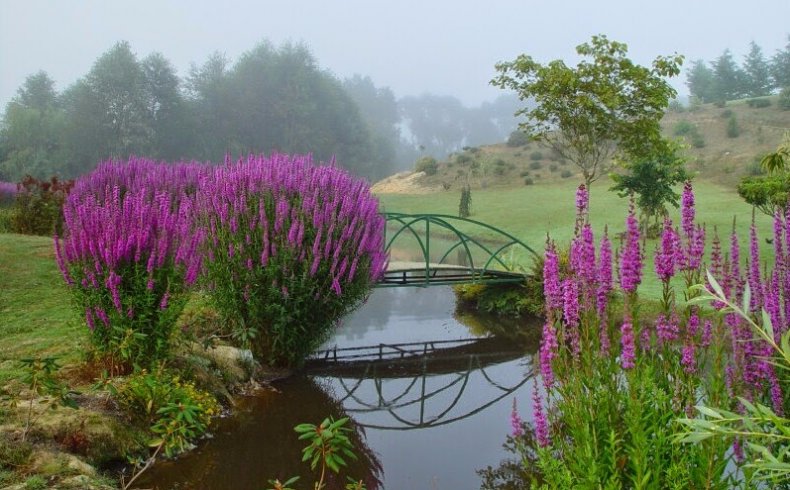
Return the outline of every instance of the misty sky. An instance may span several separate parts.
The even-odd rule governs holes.
[[[762,47],[767,58],[786,44],[790,26],[790,0],[675,0],[653,1],[627,0],[533,0],[511,1],[433,0],[318,0],[242,1],[108,0],[0,0],[0,111],[28,75],[42,69],[51,74],[60,91],[88,72],[96,58],[120,40],[127,40],[140,58],[155,50],[164,54],[184,76],[192,62],[201,64],[211,52],[221,51],[233,59],[265,38],[277,44],[287,41],[306,43],[322,67],[342,78],[356,74],[369,75],[377,86],[388,86],[399,96],[429,93],[457,96],[469,107],[497,97],[499,90],[488,85],[496,63],[526,52],[542,62],[561,57],[575,63],[574,47],[600,32],[628,44],[631,58],[646,65],[658,54],[682,53],[689,59],[713,60],[728,46],[741,63],[751,40]],[[686,93],[684,74],[672,83],[682,93]]]

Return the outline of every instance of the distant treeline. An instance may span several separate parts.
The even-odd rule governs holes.
[[[698,59],[692,63],[687,73],[687,85],[693,98],[702,103],[721,102],[747,97],[757,97],[769,95],[785,88],[790,89],[790,34],[785,49],[779,49],[768,61],[757,43],[751,42],[749,51],[740,67],[736,62],[731,52],[728,48],[715,60],[709,63]]]
[[[0,131],[0,180],[16,181],[26,174],[44,178],[52,174],[70,178],[89,171],[101,160],[134,155],[166,160],[222,161],[223,156],[276,151],[295,153],[313,152],[315,158],[325,160],[335,155],[339,163],[362,177],[376,179],[412,165],[422,154],[442,157],[465,146],[502,142],[518,123],[513,115],[520,105],[515,95],[507,95],[476,108],[465,108],[457,98],[429,94],[397,100],[389,88],[376,87],[369,77],[356,76],[342,81],[320,67],[308,49],[302,45],[261,43],[232,62],[225,56],[215,52],[201,65],[193,65],[185,77],[179,77],[171,63],[159,52],[138,59],[128,42],[119,42],[97,59],[88,73],[61,93],[55,91],[54,82],[44,70],[28,77],[5,110]]]

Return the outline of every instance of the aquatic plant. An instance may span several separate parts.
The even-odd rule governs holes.
[[[371,195],[367,184],[333,165],[314,166],[310,156],[269,155],[253,156],[215,168],[211,176],[201,181],[199,193],[200,229],[209,238],[205,243],[205,281],[215,305],[230,327],[230,333],[238,344],[251,347],[256,357],[273,364],[296,366],[326,339],[339,319],[362,302],[385,268],[386,256],[383,249],[384,220],[378,213],[378,200]]]
[[[173,328],[185,302],[184,289],[197,280],[201,264],[199,248],[204,233],[193,226],[195,210],[193,195],[197,179],[192,167],[167,166],[140,159],[131,159],[125,162],[106,162],[77,182],[64,205],[64,237],[55,236],[56,257],[64,279],[90,331],[90,339],[99,356],[107,360],[113,372],[148,366],[168,357]]]
[[[590,487],[623,486],[645,488],[670,481],[684,488],[727,488],[753,473],[737,458],[749,441],[747,437],[710,439],[699,445],[679,445],[676,441],[686,430],[674,421],[693,415],[700,401],[730,413],[753,413],[750,407],[770,406],[775,414],[783,413],[786,388],[776,374],[770,342],[756,335],[740,315],[703,309],[694,303],[699,291],[688,287],[706,280],[702,273],[706,228],[695,222],[695,202],[691,184],[684,186],[679,231],[667,216],[656,252],[655,271],[665,290],[657,311],[638,299],[638,289],[642,279],[644,256],[633,204],[630,205],[618,259],[619,289],[612,291],[612,254],[607,235],[601,240],[597,255],[588,216],[586,189],[577,191],[577,218],[568,271],[558,268],[555,243],[548,241],[544,264],[546,317],[538,360],[543,383],[537,383],[532,396],[537,452],[522,455],[526,464],[536,463],[549,487],[577,486]],[[772,336],[776,342],[787,329],[790,307],[788,269],[790,223],[779,213],[773,222],[775,256],[770,268],[760,260],[754,224],[751,229],[748,265],[742,269],[738,236],[732,232],[729,254],[725,259],[718,236],[714,234],[708,283],[722,284],[715,308],[721,309],[730,302],[745,305],[750,321],[767,323],[758,316],[760,309],[776,328]],[[677,296],[672,279],[680,273],[686,288]],[[733,456],[744,472],[736,474],[726,469]],[[545,397],[540,395],[539,384],[545,389]]]

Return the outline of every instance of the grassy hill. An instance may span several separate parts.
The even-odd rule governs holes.
[[[687,145],[688,168],[697,174],[697,178],[733,188],[742,177],[759,171],[759,159],[767,153],[775,150],[784,132],[790,130],[790,110],[782,110],[777,104],[778,96],[762,98],[770,104],[765,108],[747,100],[731,101],[724,107],[707,104],[668,111],[662,123],[665,136],[683,139]],[[578,182],[582,179],[577,167],[535,142],[512,147],[505,143],[465,149],[440,162],[436,174],[415,176],[406,173],[391,177],[374,188],[376,193],[421,193],[439,191],[457,190],[467,182],[474,188],[501,187],[517,187],[550,183],[566,180]],[[608,178],[602,176],[601,181],[608,182]]]

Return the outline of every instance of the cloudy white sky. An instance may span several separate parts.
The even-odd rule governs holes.
[[[429,93],[454,95],[470,106],[495,98],[499,91],[487,84],[494,74],[493,64],[525,52],[542,61],[561,58],[574,62],[574,47],[600,32],[628,44],[631,58],[646,65],[658,54],[682,53],[689,59],[712,60],[729,47],[741,61],[751,40],[761,46],[768,57],[788,43],[790,0],[520,0],[495,1],[451,0],[343,0],[217,1],[195,0],[0,0],[0,108],[5,106],[27,75],[42,69],[51,74],[60,91],[86,73],[96,58],[119,40],[128,40],[140,58],[155,50],[164,54],[184,76],[191,62],[202,63],[211,52],[221,51],[233,59],[265,38],[277,44],[287,41],[303,42],[311,48],[320,65],[342,78],[356,74],[369,75],[378,86],[388,86],[399,96]],[[685,76],[673,83],[683,93]]]

